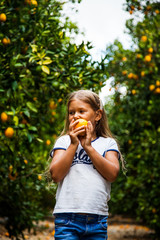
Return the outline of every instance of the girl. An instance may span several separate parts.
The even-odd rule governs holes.
[[[119,172],[119,162],[120,152],[116,142],[113,138],[107,123],[107,118],[100,99],[98,95],[91,91],[87,90],[79,90],[71,94],[69,98],[68,103],[65,131],[66,135],[63,135],[57,140],[51,153],[52,161],[50,167],[50,171],[53,181],[58,183],[58,187],[56,197],[56,204],[54,209],[55,223],[55,240],[59,239],[76,240],[80,239],[85,240],[101,240],[107,239],[107,232],[108,202],[110,198],[111,182],[115,181]],[[88,122],[87,126],[75,127],[81,118],[87,120]]]

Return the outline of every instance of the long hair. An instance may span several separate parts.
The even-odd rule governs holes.
[[[96,125],[96,129],[95,129],[97,137],[101,136],[104,137],[113,137],[108,125],[108,121],[107,116],[103,107],[103,105],[98,95],[95,93],[89,90],[77,90],[79,91],[72,92],[69,96],[67,104],[67,111],[65,125],[63,132],[63,134],[67,134],[69,130],[69,111],[68,113],[70,103],[75,99],[78,99],[90,105],[93,110],[96,111],[100,109],[102,112],[102,118],[98,121]]]
[[[97,123],[95,128],[96,134],[97,137],[101,137],[99,136],[106,137],[110,137],[114,139],[117,143],[119,149],[121,164],[122,162],[122,169],[125,170],[125,165],[123,157],[120,151],[120,147],[117,140],[116,139],[111,132],[109,127],[108,122],[107,115],[105,111],[101,100],[98,95],[90,90],[79,90],[71,93],[69,96],[67,104],[67,110],[65,124],[64,128],[61,135],[64,135],[68,133],[69,131],[69,108],[71,101],[75,100],[76,99],[80,100],[90,105],[93,110],[96,111],[100,109],[102,112],[102,117]]]

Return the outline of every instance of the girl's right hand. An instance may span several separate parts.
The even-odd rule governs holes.
[[[69,128],[69,135],[71,139],[71,143],[73,144],[77,144],[77,145],[79,144],[79,140],[78,135],[82,133],[84,133],[84,126],[78,127],[80,128],[75,129],[75,127],[79,121],[77,119],[76,121],[72,120],[70,123]]]

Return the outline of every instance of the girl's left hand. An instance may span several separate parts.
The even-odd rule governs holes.
[[[86,127],[86,132],[85,136],[81,137],[83,136],[79,136],[79,141],[80,139],[81,144],[84,149],[90,146],[91,146],[91,142],[93,135],[93,126],[91,122],[89,120],[88,123]]]

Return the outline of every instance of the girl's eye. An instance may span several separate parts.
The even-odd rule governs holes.
[[[69,115],[73,115],[74,113],[75,112],[71,111],[70,110]]]
[[[84,110],[80,110],[80,113],[84,113]]]

